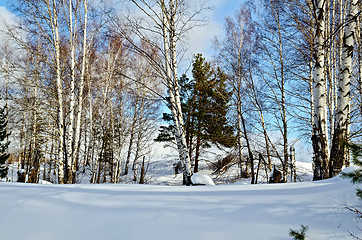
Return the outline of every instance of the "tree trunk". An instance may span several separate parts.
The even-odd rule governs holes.
[[[141,172],[140,177],[139,184],[144,184],[145,182],[145,157],[144,155],[141,168]]]
[[[268,164],[268,168],[271,173],[272,170],[271,155],[270,151],[269,138],[266,127],[265,122],[263,109],[261,105],[260,104],[256,91],[253,78],[251,78],[251,82],[252,86],[251,85],[252,93],[254,98],[253,102],[257,109],[259,114],[261,126],[262,126],[265,145],[267,156]]]
[[[136,146],[135,157],[133,163],[134,178],[134,182],[137,182],[138,175],[138,171],[139,159],[141,156],[141,144],[144,132],[144,117],[145,97],[145,92],[142,90],[138,90],[136,91],[141,91],[141,101],[140,105],[141,105],[138,111],[139,111],[139,116],[137,120],[138,124],[138,128]]]
[[[250,163],[251,171],[251,184],[254,184],[255,182],[255,175],[254,170],[255,172],[254,165],[254,159],[253,155],[249,141],[249,139],[247,133],[244,116],[242,114],[241,117],[244,133],[245,138],[247,146]]]
[[[243,171],[243,144],[242,135],[243,137],[242,130],[242,123],[241,116],[242,112],[241,97],[239,93],[237,97],[238,98],[236,106],[237,108],[237,118],[238,122],[237,127],[237,152],[238,160],[240,167],[240,174],[241,178],[244,174]]]
[[[280,106],[281,104],[280,109],[282,121],[283,149],[284,160],[283,163],[283,179],[286,183],[287,180],[288,168],[288,160],[289,162],[288,153],[288,133],[286,104],[285,97],[286,99],[285,80],[285,74],[284,59],[283,44],[283,39],[281,31],[282,31],[281,26],[279,12],[276,15],[276,20],[278,27],[278,46],[280,70],[280,84],[278,84],[280,89],[281,97]]]
[[[201,129],[200,122],[198,125],[197,136],[195,152],[194,170],[194,173],[197,173],[199,170],[199,158],[200,154],[201,140]]]
[[[313,180],[319,180],[328,178],[329,148],[328,140],[327,117],[327,106],[326,82],[324,74],[324,32],[325,4],[325,0],[317,0],[316,23],[315,47],[314,58],[315,59],[314,66],[313,82],[314,96],[314,120],[312,142],[314,153],[314,173]]]
[[[360,100],[359,98],[360,104],[360,114],[362,118],[362,26],[361,24],[362,20],[362,16],[360,15],[359,15],[357,23],[357,29],[359,33],[357,36],[358,40],[358,64],[359,68],[358,69],[358,76],[359,86],[358,84],[359,90],[359,94]]]
[[[295,157],[295,150],[294,146],[291,146],[290,149],[290,158],[291,174],[291,181],[296,182],[296,166],[295,162],[296,164]]]
[[[74,148],[72,156],[73,160],[72,170],[73,172],[73,176],[75,176],[76,168],[75,164],[76,164],[79,149],[80,137],[80,131],[81,121],[83,109],[83,105],[84,99],[83,100],[84,93],[84,89],[86,70],[86,66],[88,58],[87,35],[88,13],[88,0],[84,0],[84,16],[83,37],[83,44],[82,55],[83,53],[82,59],[81,72],[79,88],[78,104],[76,120],[75,134],[74,141]]]
[[[73,9],[72,0],[69,0],[68,10],[69,18],[69,27],[70,61],[70,101],[69,124],[68,130],[67,165],[67,170],[66,183],[73,184],[73,173],[72,169],[73,163],[73,153],[74,143],[73,139],[74,129],[74,125],[75,91],[75,60],[76,62],[75,55],[75,30],[76,24],[73,25]]]
[[[348,3],[348,13],[346,19],[345,29],[343,39],[343,45],[342,60],[340,68],[340,76],[338,90],[337,106],[335,130],[332,146],[331,154],[330,177],[336,176],[342,169],[343,165],[346,165],[346,163],[348,152],[349,130],[350,118],[350,91],[352,68],[352,61],[354,45],[354,41],[356,37],[356,25],[358,10],[358,0],[350,0]]]
[[[165,5],[162,6],[163,18],[163,38],[164,44],[167,86],[170,99],[170,109],[172,114],[175,127],[175,136],[177,144],[179,155],[183,170],[184,177],[186,185],[191,185],[191,174],[192,176],[191,164],[186,145],[186,139],[185,135],[181,104],[180,98],[178,78],[177,75],[176,44],[175,27],[175,19],[177,11],[176,7],[178,7],[174,5],[174,0],[170,0],[170,8],[171,9],[167,10]]]
[[[136,96],[136,99],[134,105],[134,112],[133,119],[131,127],[130,137],[129,142],[127,155],[125,164],[124,173],[123,175],[128,175],[130,159],[131,159],[131,155],[133,147],[133,142],[135,137],[136,125],[138,117],[138,102],[139,96]]]
[[[58,131],[59,149],[58,154],[59,154],[58,158],[59,166],[58,172],[59,176],[59,184],[65,184],[64,171],[64,125],[63,100],[63,91],[62,87],[61,68],[61,64],[60,60],[61,56],[60,51],[60,41],[57,10],[57,5],[55,0],[53,0],[53,5],[51,10],[53,11],[51,18],[52,30],[54,41],[55,58],[56,84],[57,93],[58,107],[57,117],[58,125]]]

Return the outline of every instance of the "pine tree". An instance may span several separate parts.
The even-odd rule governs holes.
[[[8,167],[6,164],[7,159],[9,158],[9,154],[6,153],[9,145],[10,143],[7,139],[10,134],[8,133],[7,132],[7,122],[8,124],[7,117],[7,111],[6,107],[2,107],[4,108],[0,108],[0,178],[4,178],[7,176],[8,172]]]
[[[351,172],[347,173],[342,173],[342,176],[348,178],[350,178],[353,183],[361,183],[362,181],[362,145],[353,144],[349,144],[352,154],[352,160],[355,165],[360,167],[360,168]],[[356,195],[361,199],[362,199],[362,189],[358,188],[357,189]]]
[[[348,146],[351,150],[352,154],[352,161],[355,165],[359,167],[359,169],[353,171],[348,173],[342,172],[342,177],[346,178],[350,178],[353,184],[360,183],[362,182],[362,145],[358,145],[353,143],[349,143]],[[357,215],[356,219],[361,219],[362,217],[362,212],[359,208],[353,207],[347,207],[349,206],[345,207],[350,211],[355,213]],[[356,194],[362,201],[362,189],[358,188],[356,190]],[[355,235],[350,232],[349,232],[352,237],[356,239],[360,239]],[[362,231],[361,229],[357,227],[360,231]]]
[[[193,78],[191,80],[184,75],[179,80],[181,88],[180,93],[182,101],[182,109],[185,126],[186,143],[190,159],[194,160],[194,172],[198,172],[198,163],[201,152],[201,149],[210,147],[210,143],[221,145],[227,147],[232,147],[236,142],[233,129],[228,121],[227,116],[231,94],[226,87],[226,74],[218,68],[213,69],[209,63],[205,61],[201,54],[196,54],[194,60],[192,74]],[[155,140],[158,141],[169,141],[173,139],[172,126],[162,126],[159,135]],[[168,114],[164,114],[163,120],[168,121],[171,119]]]
[[[306,231],[308,230],[308,226],[301,225],[301,229],[299,230],[294,230],[290,229],[289,234],[289,236],[293,237],[296,240],[302,240],[306,239]]]

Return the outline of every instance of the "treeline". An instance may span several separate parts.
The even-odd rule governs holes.
[[[14,2],[13,9],[17,23],[9,25],[7,31],[8,41],[2,48],[2,72],[6,87],[2,97],[7,102],[14,149],[11,154],[19,159],[19,168],[24,170],[29,182],[38,182],[39,178],[56,183],[75,183],[88,176],[90,183],[120,182],[123,176],[132,174],[134,182],[144,182],[145,166],[151,157],[151,146],[154,140],[174,142],[179,154],[180,167],[187,185],[191,184],[191,175],[197,171],[202,149],[215,145],[228,150],[228,156],[211,164],[215,171],[224,171],[231,164],[238,164],[241,177],[251,177],[251,182],[256,184],[260,168],[265,169],[267,178],[274,164],[279,165],[282,173],[281,180],[285,182],[295,169],[293,148],[296,141],[305,141],[313,146],[314,180],[331,177],[339,173],[342,167],[349,165],[348,141],[361,139],[362,86],[361,51],[361,2],[354,0],[305,0],[301,1],[263,0],[236,9],[234,15],[226,19],[223,36],[214,40],[216,59],[206,59],[200,54],[194,55],[191,74],[180,74],[179,66],[187,38],[198,25],[204,21],[203,14],[209,7],[188,1],[132,0],[109,7],[101,1],[81,0],[23,0]],[[169,109],[163,118],[169,122],[158,132],[164,105]],[[126,11],[124,6],[130,6],[131,11]]]

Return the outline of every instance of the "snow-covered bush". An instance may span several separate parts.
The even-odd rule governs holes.
[[[195,185],[215,185],[214,181],[207,175],[201,174],[193,174],[191,178],[192,184]]]

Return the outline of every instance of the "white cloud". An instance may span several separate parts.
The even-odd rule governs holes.
[[[222,35],[224,26],[225,18],[231,16],[240,5],[244,1],[226,0],[212,0],[207,3],[211,10],[207,12],[206,17],[208,18],[208,22],[204,25],[196,27],[191,31],[189,35],[187,40],[188,46],[188,52],[186,57],[186,61],[192,58],[193,54],[201,53],[208,59],[206,60],[211,60],[213,54],[213,50],[212,46],[214,38],[218,36]]]
[[[2,45],[9,41],[7,36],[6,33],[8,26],[14,25],[15,21],[14,20],[14,14],[7,10],[5,7],[1,6],[0,7],[0,45]]]
[[[14,16],[14,14],[9,11],[6,7],[2,6],[0,6],[0,26],[3,25],[4,22],[13,22]]]

